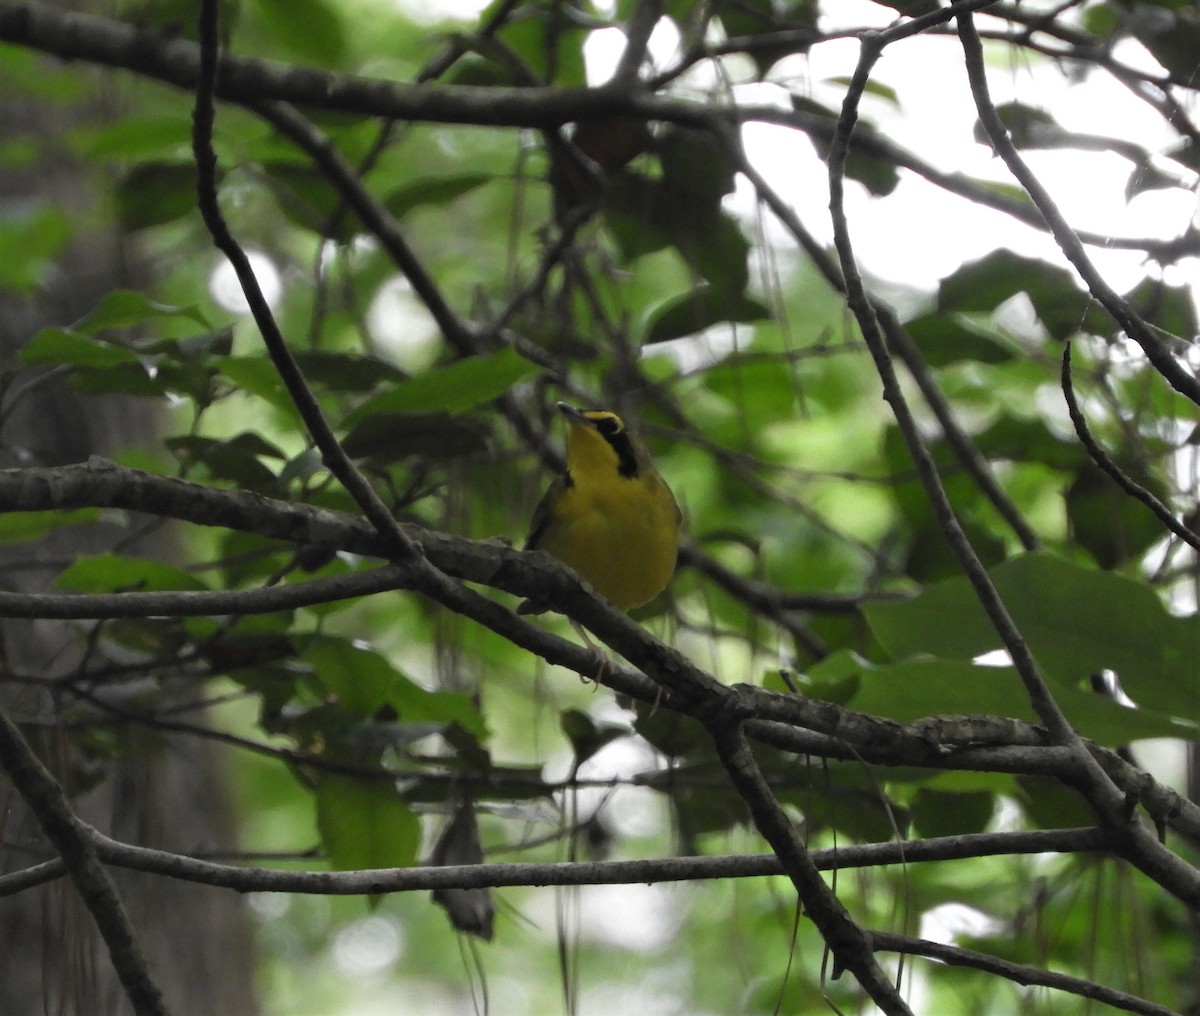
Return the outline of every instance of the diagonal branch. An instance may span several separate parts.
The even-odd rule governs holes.
[[[1150,362],[1176,391],[1200,406],[1200,381],[1175,358],[1162,340],[1132,308],[1110,287],[1097,269],[1070,225],[1058,209],[1048,192],[1017,151],[990,98],[981,43],[969,11],[958,15],[958,28],[971,90],[980,119],[994,150],[1036,205],[1063,253],[1083,279],[1092,294],[1130,338],[1140,346]]]
[[[797,891],[804,913],[816,926],[834,957],[834,976],[848,969],[874,1002],[887,1014],[911,1014],[895,985],[875,960],[870,936],[855,922],[837,896],[824,881],[796,829],[776,800],[753,756],[743,728],[743,718],[718,713],[706,721],[721,761],[736,790],[749,807],[756,827],[771,846]]]
[[[92,916],[108,949],[113,966],[137,1016],[166,1016],[167,1009],[160,989],[154,980],[113,880],[101,863],[89,828],[71,812],[63,789],[34,753],[19,729],[4,711],[0,711],[0,765],[7,773],[17,791],[29,806],[44,833],[56,849],[66,870]]]
[[[974,950],[891,933],[872,932],[871,937],[876,949],[914,956],[927,957],[948,965],[982,970],[1020,984],[1047,987],[1104,1003],[1115,1008],[1148,1016],[1180,1016],[1175,1010],[1129,993],[1107,987],[1097,982],[1006,960]]]
[[[1168,506],[1149,490],[1137,483],[1120,469],[1094,438],[1076,396],[1072,376],[1071,361],[1072,343],[1067,341],[1064,348],[1060,378],[1062,389],[1072,423],[1078,437],[1094,463],[1128,495],[1146,506],[1168,530],[1195,550],[1200,551],[1200,538],[1175,516]]]

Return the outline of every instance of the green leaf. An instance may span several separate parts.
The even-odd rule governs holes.
[[[928,788],[920,788],[910,805],[910,810],[916,831],[923,837],[962,835],[983,832],[988,826],[996,805],[996,795],[986,792],[952,792]]]
[[[933,367],[943,367],[953,363],[968,361],[991,364],[1008,362],[1017,355],[1014,344],[995,331],[975,323],[967,315],[932,312],[906,322],[904,327],[919,348],[926,363]]]
[[[188,215],[195,209],[197,200],[197,182],[194,162],[188,161],[172,162],[157,161],[140,163],[132,168],[117,183],[113,192],[117,219],[122,228],[131,232],[171,222]]]
[[[411,866],[416,862],[420,839],[420,823],[410,808],[399,796],[392,781],[382,779],[369,781],[333,775],[323,775],[315,791],[317,828],[331,868],[335,870],[357,870]]]
[[[342,708],[361,718],[372,718],[383,706],[390,706],[400,721],[409,724],[429,724],[447,726],[455,722],[483,741],[488,735],[482,717],[466,695],[446,692],[432,692],[420,687],[399,671],[381,654],[345,639],[332,636],[313,636],[305,642],[304,657],[313,667],[317,679],[337,700]]]
[[[872,78],[866,84],[863,90],[864,94],[881,98],[891,105],[899,108],[901,104],[899,95],[895,89]],[[838,85],[844,88],[849,88],[853,80],[852,76],[839,75],[825,79],[828,83]],[[932,1],[936,8],[936,0]]]
[[[1023,554],[989,570],[994,584],[1048,680],[1059,690],[1086,688],[1091,675],[1107,669],[1116,672],[1127,694],[1142,708],[1193,721],[1200,717],[1200,673],[1195,666],[1196,646],[1200,644],[1200,618],[1170,616],[1150,586],[1122,575],[1089,569],[1045,553]],[[968,661],[1001,647],[1000,641],[964,577],[932,585],[914,599],[865,605],[864,613],[875,636],[896,661],[926,654],[946,660]]]
[[[296,422],[300,421],[299,414],[273,363],[265,356],[250,357],[228,356],[217,360],[217,370],[245,392],[258,396]]]
[[[672,126],[658,141],[657,148],[665,185],[682,200],[685,196],[700,206],[716,206],[726,194],[732,193],[735,187],[736,169],[727,151],[715,135],[709,132]]]
[[[1022,418],[1006,413],[1000,417],[977,437],[976,446],[991,461],[1005,461],[1037,462],[1058,470],[1073,472],[1082,468],[1087,461],[1086,453],[1077,441],[1064,439],[1048,429],[1043,420]]]
[[[91,126],[73,134],[75,148],[86,158],[93,160],[119,159],[124,160],[148,160],[152,158],[177,159],[191,150],[191,124],[189,118],[152,113],[143,115],[127,115],[116,121],[98,126]]]
[[[192,574],[161,562],[112,554],[79,558],[58,576],[54,583],[55,587],[93,593],[100,593],[127,590],[158,591],[174,590],[191,591],[203,590],[208,588]]]
[[[263,161],[261,167],[264,177],[287,217],[298,226],[344,243],[365,231],[360,219],[350,208],[344,207],[340,192],[332,185],[326,176],[310,164],[273,161]],[[332,218],[336,210],[339,214],[336,221]]]
[[[612,180],[604,201],[605,221],[627,262],[669,244],[675,248],[688,266],[714,287],[738,294],[743,293],[749,280],[748,257],[750,245],[737,221],[723,210],[719,194],[696,190],[665,180],[654,180],[627,170]]]
[[[182,306],[162,304],[152,301],[143,293],[127,290],[116,290],[107,294],[99,305],[73,326],[73,330],[90,335],[109,329],[127,329],[153,319],[164,318],[184,318],[192,321],[207,329],[211,327],[205,317],[195,305]]]
[[[531,5],[522,8],[505,22],[496,37],[513,51],[541,82],[569,86],[586,84],[586,76],[582,48],[587,33],[571,25],[568,19],[571,9],[568,5]],[[521,80],[520,84],[529,84],[528,80]]]
[[[493,174],[480,172],[466,172],[413,180],[392,191],[385,199],[384,204],[397,219],[401,219],[415,208],[425,205],[444,205],[496,178]]]
[[[346,50],[346,39],[341,20],[334,7],[322,0],[243,0],[253,4],[255,11],[261,18],[272,41],[282,47],[284,51],[304,62],[330,68],[336,67],[343,62]]]
[[[860,142],[872,137],[879,141],[883,140],[881,135],[867,122],[860,120],[854,136],[860,143],[855,144],[853,140],[845,162],[845,175],[863,184],[872,195],[885,196],[893,191],[899,182],[899,172],[894,162]],[[791,104],[795,110],[822,118],[832,123],[836,121],[837,115],[833,110],[804,96],[792,93]],[[831,150],[831,142],[827,137],[814,133],[809,136],[821,157],[827,159]]]
[[[484,451],[487,447],[487,432],[479,423],[466,419],[456,419],[445,413],[417,413],[377,412],[361,420],[344,436],[343,447],[350,456],[357,459],[370,459],[378,464],[389,464],[411,457],[445,461]]]
[[[569,709],[564,711],[560,718],[560,725],[572,746],[574,757],[574,764],[578,766],[613,741],[629,736],[630,732],[627,727],[608,723],[598,723],[586,713],[577,709]]]
[[[460,413],[490,402],[507,391],[518,381],[539,369],[511,349],[506,348],[496,353],[467,357],[444,367],[430,369],[399,384],[390,391],[369,400],[347,415],[343,425],[352,427],[370,415],[381,412],[429,413],[434,412]]]
[[[64,328],[46,328],[37,333],[19,353],[19,361],[27,366],[44,365],[67,366],[78,368],[105,368],[129,365],[145,373],[136,354],[125,348]]]
[[[1072,534],[1077,544],[1087,549],[1101,568],[1110,569],[1138,558],[1165,535],[1162,524],[1148,507],[1128,495],[1104,472],[1088,460],[1082,464],[1078,474],[1066,491],[1064,497]],[[1163,484],[1157,478],[1145,475],[1143,464],[1126,458],[1117,463],[1129,477],[1162,500],[1167,496]]]
[[[1146,277],[1125,296],[1126,301],[1143,319],[1170,334],[1190,342],[1194,340],[1200,329],[1191,289],[1185,282],[1173,287],[1162,281]]]
[[[1022,683],[1012,666],[995,667],[945,659],[911,659],[900,663],[874,666],[843,651],[813,667],[804,690],[810,694],[836,676],[839,693],[844,692],[847,669],[857,674],[858,684],[846,704],[858,711],[907,723],[926,717],[986,714],[1019,719],[1031,723],[1039,722]],[[1154,710],[1128,708],[1107,697],[1074,687],[1056,686],[1053,695],[1073,725],[1082,735],[1113,747],[1135,740],[1156,737],[1200,738],[1200,727]]]
[[[0,260],[0,287],[17,292],[26,292],[44,283],[54,261],[63,250],[72,234],[71,222],[61,210],[51,207],[39,207],[34,201],[25,207],[7,211],[0,218],[0,250],[7,252]]]
[[[330,636],[314,636],[305,642],[304,657],[313,667],[316,677],[337,699],[341,707],[362,718],[369,718],[390,701],[397,687],[402,684],[412,684],[386,658],[376,652],[341,638]]]
[[[1069,143],[1070,135],[1047,111],[1014,101],[996,106],[996,112],[1009,133],[1014,144],[1018,149],[1060,147]],[[981,144],[989,144],[987,133],[982,124],[977,122],[974,129],[974,139]]]
[[[280,481],[272,470],[260,461],[260,456],[284,460],[285,456],[278,448],[270,444],[256,434],[244,432],[228,439],[219,440],[196,435],[183,435],[167,438],[163,444],[186,466],[202,463],[214,479],[225,480],[240,488],[273,495],[279,493]]]
[[[38,539],[60,527],[91,522],[99,518],[100,510],[96,508],[86,508],[67,511],[22,512],[18,511],[0,513],[0,542],[19,542]]]
[[[1113,331],[1112,323],[1088,294],[1080,290],[1073,277],[1066,269],[1000,248],[964,265],[939,283],[938,308],[944,311],[992,311],[1020,292],[1028,296],[1040,321],[1053,338],[1064,340],[1081,331],[1101,334]]]
[[[677,296],[663,303],[651,313],[644,343],[648,345],[697,333],[715,324],[726,322],[748,323],[769,319],[770,311],[764,304],[741,294],[703,284],[688,292]]]
[[[394,384],[405,379],[407,375],[404,371],[379,357],[322,349],[295,350],[294,355],[308,381],[332,391],[349,392],[365,392],[384,384]]]

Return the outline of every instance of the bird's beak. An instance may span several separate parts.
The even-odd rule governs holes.
[[[571,422],[585,425],[589,425],[590,421],[585,417],[582,410],[565,402],[560,401],[556,403],[556,409],[567,418]]]

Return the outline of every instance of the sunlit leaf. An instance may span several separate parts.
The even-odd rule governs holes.
[[[1089,569],[1046,553],[1021,555],[991,569],[991,578],[1043,671],[1058,690],[1087,688],[1090,674],[1114,670],[1128,695],[1140,706],[1161,714],[1195,720],[1200,717],[1200,683],[1194,663],[1196,646],[1200,644],[1200,619],[1170,616],[1150,586],[1116,573]],[[948,660],[969,660],[1001,647],[1001,641],[963,577],[932,585],[911,600],[868,604],[863,610],[876,636],[897,661],[924,654]]]
[[[410,808],[400,797],[392,781],[383,779],[369,780],[325,774],[316,787],[316,817],[322,845],[331,868],[335,870],[356,870],[410,866],[415,863],[420,840],[420,823]]]
[[[27,365],[51,365],[84,368],[102,368],[125,365],[131,365],[142,370],[136,355],[126,348],[108,343],[66,328],[47,328],[36,334],[22,349],[19,355],[21,362]]]
[[[74,330],[87,334],[92,334],[109,329],[126,329],[157,318],[183,318],[194,322],[204,328],[211,327],[205,317],[195,305],[178,306],[159,303],[151,300],[141,292],[126,290],[116,290],[106,295],[99,305],[73,326]]]
[[[60,527],[80,524],[97,520],[100,514],[99,509],[87,508],[69,511],[57,512],[0,512],[0,542],[18,542],[38,539]]]
[[[62,572],[55,581],[55,587],[93,593],[127,590],[133,591],[200,590],[207,588],[195,575],[174,566],[154,560],[109,554],[79,558]]]

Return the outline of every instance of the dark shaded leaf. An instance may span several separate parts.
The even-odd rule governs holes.
[[[1194,340],[1200,330],[1197,320],[1196,308],[1191,288],[1185,283],[1174,286],[1153,278],[1144,278],[1134,289],[1125,294],[1126,301],[1147,322],[1174,336],[1190,341]]]
[[[1046,111],[1015,101],[996,106],[996,113],[1006,128],[1015,146],[1020,149],[1062,147],[1070,143],[1070,134]],[[986,130],[978,121],[974,129],[974,138],[979,144],[990,144]]]
[[[1081,467],[1078,475],[1064,495],[1072,535],[1077,543],[1088,550],[1101,568],[1112,569],[1135,559],[1164,537],[1164,527],[1148,507],[1128,495],[1104,472],[1089,461]],[[1166,496],[1162,483],[1147,475],[1134,462],[1119,463],[1127,476],[1162,499]]]
[[[398,219],[402,218],[415,208],[427,205],[444,205],[495,179],[494,174],[482,172],[466,172],[435,177],[426,177],[411,181],[392,191],[384,200],[384,205]]]
[[[196,206],[197,183],[194,162],[141,162],[127,172],[117,183],[114,192],[117,219],[122,228],[131,232],[174,221],[193,212]]]
[[[1000,248],[964,265],[939,283],[938,308],[944,311],[992,311],[1020,292],[1028,296],[1040,321],[1053,338],[1064,340],[1081,331],[1104,334],[1112,331],[1114,325],[1089,294],[1081,291],[1068,270]]]
[[[390,464],[412,456],[428,459],[447,460],[484,451],[487,447],[487,433],[483,426],[469,420],[455,418],[445,413],[422,413],[378,412],[364,418],[348,431],[342,445],[352,458],[369,459],[381,464]]]
[[[899,174],[894,162],[853,141],[845,162],[845,176],[864,185],[872,195],[885,196],[893,191],[899,182]],[[826,119],[832,124],[837,120],[837,112],[806,97],[792,93],[791,100],[793,108]],[[831,142],[825,137],[816,133],[810,133],[810,139],[822,158],[827,159],[831,149]],[[861,140],[876,133],[869,123],[860,121],[855,130],[854,138]]]
[[[904,327],[920,349],[925,362],[933,367],[940,367],[959,362],[966,361],[995,364],[1009,361],[1018,355],[1012,344],[996,332],[973,322],[963,315],[932,312],[906,322]]]
[[[738,293],[704,284],[663,304],[651,314],[644,343],[648,345],[700,332],[712,325],[725,322],[749,323],[769,319],[770,311],[763,303]]]
[[[734,190],[736,169],[726,150],[713,133],[683,128],[672,128],[657,141],[656,148],[662,169],[664,186],[681,200],[688,198],[702,207],[716,207],[723,197]]]
[[[201,463],[215,479],[226,480],[241,488],[267,493],[278,492],[279,481],[274,472],[261,461],[261,457],[284,459],[284,454],[257,434],[244,432],[226,440],[218,440],[195,435],[184,435],[167,438],[163,443],[186,467]]]
[[[295,356],[307,380],[332,391],[351,392],[366,392],[382,384],[402,382],[408,376],[404,371],[389,362],[378,357],[331,350],[309,349],[296,351]]]
[[[346,49],[346,37],[336,8],[323,0],[241,0],[253,4],[255,12],[262,20],[272,41],[303,62],[331,68],[336,67],[342,62]]]
[[[574,764],[578,766],[594,755],[608,744],[623,737],[629,736],[630,731],[627,727],[608,723],[598,723],[586,713],[577,709],[569,709],[564,711],[560,718],[560,726],[572,746],[574,757]]]
[[[995,809],[996,795],[986,792],[953,792],[921,787],[910,804],[910,812],[916,832],[925,837],[963,835],[982,832],[987,828]]]

